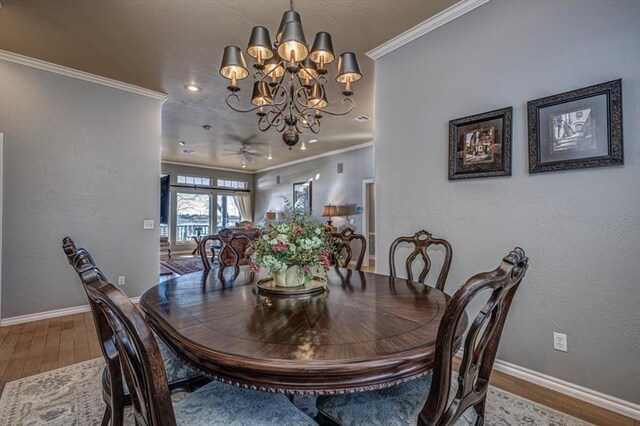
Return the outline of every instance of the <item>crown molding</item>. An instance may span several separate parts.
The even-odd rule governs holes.
[[[256,172],[240,169],[236,169],[220,167],[205,165],[194,163],[190,163],[174,161],[169,161],[161,160],[161,163],[166,164],[174,165],[191,167],[207,169],[232,172],[248,174],[253,174]]]
[[[417,25],[379,46],[367,52],[366,55],[371,59],[376,60],[387,54],[432,31],[461,16],[490,1],[491,0],[461,0],[455,4]]]
[[[125,91],[148,97],[163,102],[168,98],[167,94],[140,87],[108,78],[44,61],[21,55],[0,49],[0,60],[6,61],[38,69],[47,71],[66,76]]]
[[[268,167],[256,171],[253,173],[258,173],[277,169],[285,167],[292,165],[306,162],[321,158],[339,154],[364,148],[375,145],[373,141],[365,143],[331,151],[316,155],[296,160],[281,164]]]

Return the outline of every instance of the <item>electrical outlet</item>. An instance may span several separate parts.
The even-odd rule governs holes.
[[[567,344],[567,335],[565,334],[555,332],[553,333],[554,339],[554,349],[560,351],[567,352],[568,349]]]
[[[148,230],[153,230],[155,226],[154,221],[155,220],[153,220],[148,219],[143,221],[143,229]]]
[[[125,276],[118,276],[118,285],[121,286],[125,285]]]

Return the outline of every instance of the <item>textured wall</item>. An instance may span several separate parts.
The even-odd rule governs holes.
[[[282,211],[282,196],[286,197],[293,201],[293,182],[303,182],[313,178],[312,191],[312,206],[314,216],[323,222],[327,220],[321,216],[323,206],[330,203],[334,205],[362,204],[362,180],[374,178],[373,146],[303,162],[260,173],[255,175],[254,215],[256,221],[263,219],[266,211]],[[358,231],[362,230],[361,215],[354,215],[355,225]],[[337,163],[343,163],[343,174],[337,174]],[[280,184],[276,183],[277,176],[280,176]]]
[[[248,182],[248,186],[253,196],[254,188],[254,175],[250,173],[245,173],[206,168],[175,164],[163,163],[161,165],[162,174],[171,174],[171,185],[177,184],[177,175],[210,177],[214,186],[217,184],[217,179],[223,179],[244,180]],[[175,244],[175,239],[173,226],[176,222],[176,192],[179,192],[179,188],[171,187],[170,215],[171,229],[171,251],[191,251],[195,246],[195,242],[191,242],[184,244]],[[202,192],[215,194],[215,191],[208,191],[202,190]]]
[[[640,109],[640,1],[500,1],[494,0],[376,61],[376,139],[377,233],[379,247],[388,247],[395,236],[425,228],[451,241],[455,253],[446,291],[453,292],[461,282],[476,272],[493,269],[507,251],[518,244],[527,250],[531,266],[508,319],[499,351],[500,359],[633,402],[640,403]],[[526,101],[619,78],[623,78],[625,166],[531,175],[527,172]],[[448,120],[509,106],[513,106],[513,177],[449,182],[447,178]],[[552,331],[567,333],[569,351],[565,353],[552,350]],[[377,260],[382,261],[387,253],[380,248]],[[378,262],[383,272],[387,262]]]
[[[127,284],[122,288],[130,297],[138,296],[158,281],[159,229],[143,231],[143,219],[159,220],[160,120],[161,103],[156,100],[91,83],[7,62],[0,61],[0,132],[4,133],[4,191],[2,295],[2,318],[88,304],[77,276],[67,262],[60,245],[63,237],[69,235],[79,244],[90,250],[96,261],[112,281],[124,274]]]

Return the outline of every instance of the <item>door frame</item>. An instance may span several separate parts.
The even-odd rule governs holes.
[[[375,184],[375,179],[366,179],[362,181],[362,205],[363,209],[362,216],[362,230],[366,243],[366,250],[364,259],[363,266],[369,266],[370,257],[369,252],[370,248],[369,233],[369,225],[368,200],[368,196],[367,185],[371,184]]]
[[[4,150],[3,139],[3,133],[0,133],[0,320],[2,317],[2,313],[1,309],[2,305],[2,244],[3,240],[2,236],[3,208],[3,154]]]

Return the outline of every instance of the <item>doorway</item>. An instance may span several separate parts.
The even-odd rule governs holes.
[[[374,179],[363,180],[362,192],[363,196],[362,204],[363,208],[363,229],[362,231],[366,241],[367,247],[367,252],[364,259],[363,266],[368,267],[370,271],[375,271],[375,255],[376,251],[375,228],[375,183]]]

